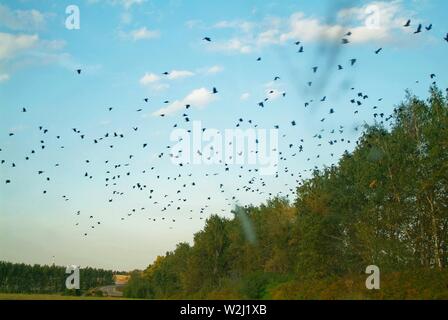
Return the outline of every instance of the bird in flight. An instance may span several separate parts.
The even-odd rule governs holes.
[[[421,33],[422,28],[422,24],[419,24],[417,30],[413,33],[416,34]]]
[[[382,48],[380,48],[374,52],[376,53],[374,54],[379,54],[382,50]]]
[[[411,20],[407,20],[406,25],[405,23],[404,27],[409,27],[411,23]]]
[[[443,39],[448,42],[448,33],[447,33],[445,38]]]
[[[81,74],[81,69],[78,69],[76,70],[78,74]]]
[[[211,42],[211,38],[209,37],[205,37],[202,39],[208,42]]]

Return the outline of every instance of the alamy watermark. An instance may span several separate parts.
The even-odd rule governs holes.
[[[380,270],[378,266],[374,265],[370,265],[366,267],[365,273],[369,275],[366,280],[365,284],[367,289],[370,290],[374,290],[372,289],[379,290],[380,288]]]
[[[65,12],[68,16],[66,18],[65,23],[65,27],[69,30],[79,30],[80,28],[80,11],[78,6],[76,5],[69,5],[68,7],[67,5]]]
[[[366,18],[365,21],[365,26],[369,29],[380,29],[381,23],[381,19],[380,8],[376,5],[368,5],[365,9]]]
[[[192,131],[180,128],[173,130],[170,135],[170,140],[177,143],[171,149],[171,162],[177,165],[191,164],[198,165],[226,164],[251,165],[259,166],[258,171],[260,175],[274,175],[277,171],[279,159],[278,142],[278,129],[255,129],[251,128],[243,130],[241,129],[225,129],[224,132],[215,129],[203,128],[201,121],[193,121]]]
[[[70,274],[69,275],[66,279],[65,285],[68,290],[76,289],[80,289],[80,270],[79,266],[73,265],[69,266],[67,266],[66,270],[66,274]]]

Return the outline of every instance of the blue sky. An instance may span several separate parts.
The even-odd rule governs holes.
[[[373,121],[373,107],[387,115],[404,97],[405,88],[424,98],[432,81],[436,80],[442,88],[447,88],[448,43],[442,39],[448,32],[446,1],[283,1],[167,1],[131,0],[42,1],[3,1],[0,6],[0,160],[6,160],[0,166],[0,259],[17,262],[75,264],[127,270],[146,267],[157,255],[173,249],[177,242],[192,240],[193,233],[201,229],[207,216],[215,213],[230,217],[233,204],[258,204],[270,197],[268,193],[293,196],[289,189],[297,186],[296,180],[309,176],[309,169],[335,163],[344,150],[351,150],[359,133],[354,128]],[[167,155],[173,124],[191,130],[191,122],[184,122],[183,113],[207,127],[222,130],[235,127],[239,118],[244,119],[241,128],[249,128],[248,118],[262,128],[280,127],[280,150],[287,160],[279,163],[279,176],[260,176],[252,171],[257,166],[231,166],[227,173],[221,165],[174,166],[167,157],[157,157],[162,151]],[[80,12],[80,30],[68,30],[65,26],[67,5],[78,5]],[[358,109],[349,102],[359,91],[369,96]],[[126,138],[108,138],[95,145],[93,139],[117,132]],[[433,26],[432,30],[413,34],[419,23]],[[116,185],[105,187],[105,178],[119,175]],[[138,182],[148,186],[143,192],[132,188]],[[242,191],[248,185],[260,192]],[[340,43],[344,36],[351,42],[347,46]],[[265,108],[256,105],[267,97]],[[412,20],[410,28],[402,27],[408,19]],[[220,91],[215,95],[209,93],[214,86]],[[305,149],[302,154],[296,149],[301,143]],[[339,140],[334,146],[327,143],[330,139]],[[148,199],[149,189],[153,189],[152,199]],[[73,132],[76,127],[85,138]],[[358,59],[353,67],[348,61]],[[94,178],[84,178],[85,171]],[[191,102],[190,110],[182,107]],[[378,56],[373,52],[383,47]],[[323,139],[312,138],[319,133]],[[39,126],[49,131],[45,135]],[[297,52],[302,45],[304,53]]]

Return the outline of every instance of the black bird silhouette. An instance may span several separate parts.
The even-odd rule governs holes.
[[[304,48],[305,47],[301,46],[298,51],[298,53],[303,53],[304,52]]]
[[[211,42],[211,38],[209,37],[205,37],[202,39],[208,42]]]
[[[344,38],[342,40],[342,44],[347,44],[351,42],[347,39],[345,38]]]
[[[407,20],[407,21],[404,26],[405,27],[409,27],[411,23],[411,20]]]
[[[78,69],[76,70],[78,74],[81,74],[81,69]]]
[[[257,61],[261,61],[261,57],[259,57],[258,56]]]
[[[448,32],[444,38],[444,40],[448,42]]]
[[[432,29],[433,25],[431,24],[428,26],[424,28],[428,31],[430,31]]]
[[[213,88],[213,92],[212,90],[213,94],[219,93],[218,92],[217,90],[214,86]]]
[[[416,34],[421,33],[422,28],[422,24],[419,24],[417,30],[413,33]]]
[[[382,48],[380,48],[374,52],[376,53],[374,54],[379,54],[382,50]]]
[[[357,61],[357,59],[352,59],[350,60],[351,66],[355,66],[354,65]]]

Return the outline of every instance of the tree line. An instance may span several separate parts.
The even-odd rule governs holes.
[[[20,263],[13,263],[0,261],[0,292],[5,293],[48,294],[61,294],[76,295],[83,294],[94,288],[101,286],[114,284],[113,279],[114,272],[109,270],[97,269],[88,267],[80,269],[80,290],[68,290],[66,287],[66,279],[69,274],[66,274],[66,267],[51,265],[31,265]]]
[[[427,100],[422,100],[408,93],[405,101],[395,108],[390,126],[386,128],[382,123],[366,125],[354,151],[345,153],[337,164],[313,172],[312,177],[298,185],[295,201],[291,202],[284,198],[274,198],[259,206],[235,207],[233,218],[229,219],[214,215],[207,220],[204,228],[194,235],[194,244],[181,243],[171,252],[159,257],[143,271],[134,271],[125,292],[125,296],[143,298],[246,298],[257,299],[268,298],[289,299],[312,298],[448,298],[448,162],[448,98],[434,85]],[[381,271],[381,290],[371,292],[365,288],[365,268],[370,265],[377,265]]]

